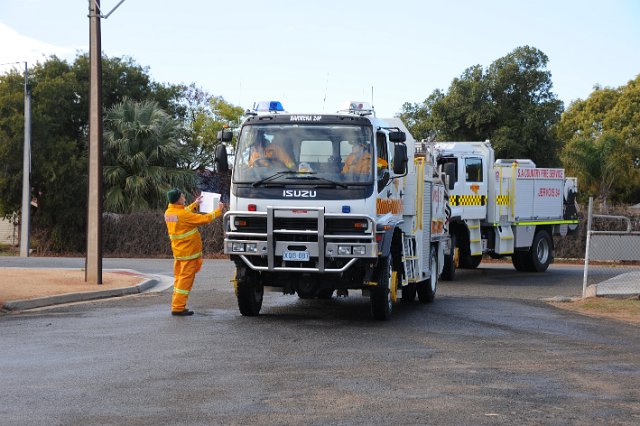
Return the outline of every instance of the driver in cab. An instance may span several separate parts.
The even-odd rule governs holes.
[[[269,142],[269,140],[263,136],[259,136],[251,147],[248,163],[250,167],[269,167],[277,163],[283,163],[288,169],[293,169],[297,166],[295,163],[282,147],[276,143]]]

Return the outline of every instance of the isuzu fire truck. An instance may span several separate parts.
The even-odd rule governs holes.
[[[519,271],[544,272],[553,260],[553,235],[565,236],[577,229],[578,221],[576,204],[577,178],[566,177],[563,169],[539,168],[530,159],[495,159],[494,151],[489,141],[481,142],[452,142],[422,143],[418,148],[423,148],[436,166],[447,176],[451,211],[451,222],[449,228],[453,250],[446,258],[443,279],[453,279],[456,266],[463,268],[476,268],[485,253],[495,259],[510,256],[515,267]]]
[[[246,316],[257,316],[261,309],[265,288],[305,298],[331,298],[334,294],[346,296],[349,290],[356,290],[369,297],[373,317],[382,321],[390,317],[393,304],[398,298],[429,303],[434,299],[445,256],[449,251],[449,234],[446,228],[445,187],[442,180],[433,177],[434,167],[423,158],[414,159],[414,141],[399,119],[384,120],[377,118],[369,104],[350,101],[344,109],[334,114],[293,114],[285,112],[280,102],[265,102],[258,105],[240,127],[231,184],[230,210],[224,215],[224,250],[237,267],[233,282],[240,312]],[[353,151],[362,166],[358,171],[346,171],[345,163]],[[257,142],[272,155],[256,159],[253,152]],[[223,141],[230,139],[230,132],[221,132],[218,138]]]

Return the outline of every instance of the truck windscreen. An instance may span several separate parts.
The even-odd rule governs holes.
[[[373,177],[373,167],[372,128],[367,126],[335,124],[297,124],[281,123],[261,124],[243,126],[237,146],[233,178],[235,183],[263,183],[289,185],[328,185],[335,183],[336,188],[346,185],[371,184]]]

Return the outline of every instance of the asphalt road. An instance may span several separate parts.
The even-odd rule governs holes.
[[[637,326],[577,315],[547,306],[540,298],[581,294],[582,268],[554,264],[546,274],[518,274],[506,265],[482,265],[477,271],[459,271],[456,282],[441,284],[434,304],[396,304],[391,322],[371,321],[368,300],[357,294],[328,301],[300,299],[267,292],[261,316],[252,319],[239,316],[229,280],[233,270],[231,262],[207,260],[189,300],[197,315],[180,319],[169,315],[170,291],[0,316],[0,424],[486,424],[640,424],[640,341]],[[126,268],[152,274],[171,275],[171,260],[105,259],[104,268]],[[83,259],[0,258],[0,266],[82,267]]]

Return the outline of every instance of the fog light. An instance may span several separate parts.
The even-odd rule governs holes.
[[[353,255],[358,255],[362,256],[366,254],[366,247],[364,246],[353,246]]]
[[[257,244],[255,243],[246,243],[246,252],[249,253],[257,253]]]
[[[232,245],[232,252],[244,252],[245,250],[245,244],[243,243],[237,242],[233,242]]]
[[[338,246],[338,255],[351,255],[351,247],[349,246]]]

